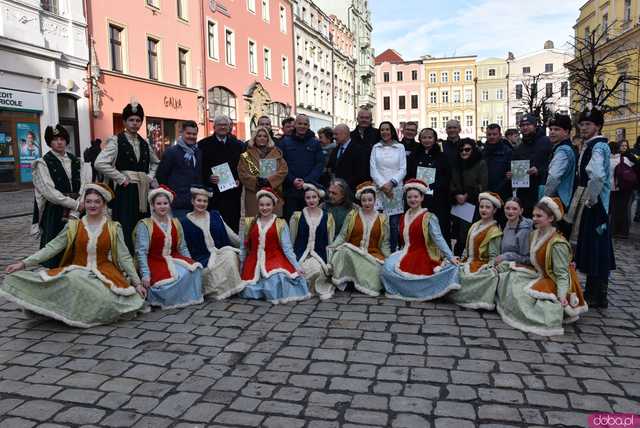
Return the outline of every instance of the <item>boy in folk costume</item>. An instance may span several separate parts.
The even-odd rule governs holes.
[[[98,156],[95,162],[95,169],[108,179],[113,181],[116,195],[112,208],[112,217],[122,225],[127,246],[132,253],[134,248],[132,238],[132,233],[137,222],[147,214],[147,197],[150,185],[154,179],[159,160],[149,143],[138,133],[144,118],[144,110],[139,103],[133,101],[124,108],[122,115],[124,131],[109,138],[105,147]]]
[[[77,212],[83,210],[83,204],[79,196],[83,189],[85,183],[81,160],[65,150],[71,139],[66,129],[59,124],[54,127],[48,126],[45,131],[45,143],[52,149],[40,159],[35,160],[32,166],[34,187],[36,200],[37,217],[39,221],[40,239],[40,248],[42,248],[50,241],[63,229],[70,215],[77,216]],[[42,264],[53,269],[60,263],[61,254]]]

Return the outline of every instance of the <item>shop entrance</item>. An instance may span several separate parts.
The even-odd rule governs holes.
[[[0,190],[8,190],[31,186],[32,181],[31,163],[42,156],[43,143],[40,139],[40,121],[39,114],[33,113],[0,110]]]

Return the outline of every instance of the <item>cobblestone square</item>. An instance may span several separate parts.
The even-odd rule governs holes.
[[[76,329],[42,318],[29,318],[17,306],[0,299],[0,428],[73,426],[112,427],[384,427],[491,427],[586,426],[590,412],[640,413],[640,345],[638,235],[632,239],[616,242],[618,268],[612,275],[609,310],[591,310],[562,337],[545,338],[520,332],[505,325],[495,312],[464,310],[444,302],[414,303],[343,293],[324,303],[316,299],[294,304],[276,306],[263,302],[231,299],[178,310],[148,313],[134,320],[85,330]],[[0,229],[3,239],[0,255],[0,266],[30,253],[38,245],[28,234],[29,216],[3,220]]]

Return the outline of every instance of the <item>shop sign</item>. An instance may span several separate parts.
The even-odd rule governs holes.
[[[43,110],[42,95],[37,93],[26,92],[0,88],[0,109],[21,110],[28,110],[41,111]]]
[[[165,96],[164,99],[164,103],[165,107],[169,107],[175,109],[173,110],[178,110],[182,108],[182,103],[180,98],[177,98],[169,96]]]

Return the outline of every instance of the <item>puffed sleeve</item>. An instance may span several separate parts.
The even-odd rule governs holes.
[[[438,219],[435,215],[429,215],[429,235],[446,259],[450,261],[454,258],[454,255],[442,234]]]
[[[47,166],[44,160],[38,159],[32,164],[32,180],[36,191],[52,204],[61,206],[70,210],[77,210],[79,205],[79,201],[65,195],[56,189]]]
[[[556,279],[557,293],[558,297],[562,298],[566,296],[570,288],[570,275],[569,271],[570,253],[569,247],[564,243],[556,243],[551,247],[552,269]]]
[[[552,159],[549,165],[548,172],[547,181],[545,185],[544,192],[545,196],[555,196],[562,177],[568,165],[569,159],[566,152],[563,150],[557,150]]]
[[[124,240],[122,228],[118,222],[116,235],[117,240],[117,249],[118,265],[122,271],[126,273],[129,278],[130,282],[135,286],[140,284],[141,282],[140,278],[137,272],[136,272],[133,260]]]
[[[118,184],[122,184],[127,177],[115,168],[115,163],[118,153],[117,136],[113,136],[108,139],[106,144],[97,157],[93,167],[107,178],[113,180]]]
[[[47,261],[54,257],[66,249],[68,242],[68,225],[65,225],[59,234],[52,240],[47,243],[47,245],[32,255],[23,260],[25,267],[32,267]]]
[[[605,162],[609,162],[610,153],[608,147],[604,144],[599,143],[594,146],[591,158],[586,168],[589,179],[586,190],[588,197],[589,206],[592,206],[596,204],[608,175],[605,172]]]
[[[289,261],[294,267],[297,271],[301,268],[296,258],[293,248],[290,235],[289,228],[284,221],[283,224],[280,235],[280,242],[283,252]]]
[[[150,278],[150,271],[147,258],[150,244],[150,238],[148,229],[144,222],[139,221],[135,229],[135,251],[141,278]]]

